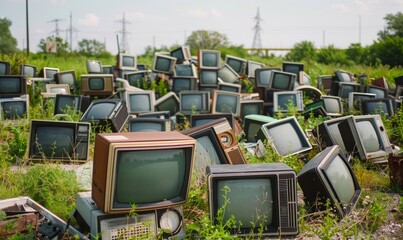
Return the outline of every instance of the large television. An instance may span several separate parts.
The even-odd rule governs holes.
[[[168,92],[168,93],[161,97],[156,100],[154,106],[154,110],[157,111],[169,111],[171,116],[177,115],[175,114],[178,113],[180,109],[180,101],[176,94],[173,92]]]
[[[213,69],[201,69],[198,71],[199,77],[199,84],[200,88],[207,87],[211,88],[215,88],[217,87],[218,79],[218,71]]]
[[[355,80],[353,74],[350,72],[349,72],[342,70],[336,70],[334,73],[335,76],[334,81],[341,82],[354,82]]]
[[[245,116],[252,114],[262,114],[263,112],[264,101],[262,100],[249,99],[245,100],[241,99],[240,106],[240,114],[239,119],[242,121],[244,121]]]
[[[171,131],[171,119],[151,118],[129,118],[127,122],[128,126],[128,131],[131,132],[148,132],[152,131],[156,132],[163,131]]]
[[[244,74],[246,67],[247,60],[245,59],[240,58],[235,56],[229,55],[227,54],[225,57],[225,63],[231,67],[237,74]]]
[[[181,91],[180,93],[179,91],[180,108],[180,112],[185,115],[189,115],[197,113],[206,113],[210,112],[210,92],[208,91]]]
[[[348,105],[350,110],[354,110],[361,111],[361,105],[362,100],[367,99],[372,99],[376,97],[376,94],[372,93],[353,92],[350,92],[349,95],[348,101]]]
[[[54,75],[59,72],[59,68],[45,67],[43,67],[41,76],[44,78],[49,78],[53,79],[55,78]]]
[[[218,71],[218,78],[227,83],[240,83],[239,78],[240,77],[238,73],[231,68],[228,64],[224,64]]]
[[[0,121],[7,120],[11,120],[28,119],[29,117],[29,98],[27,95],[23,95],[19,97],[5,98],[0,98]]]
[[[383,163],[387,162],[387,156],[392,153],[392,149],[390,141],[381,117],[380,115],[354,115],[356,116],[351,116],[338,124],[339,131],[342,133],[341,136],[347,152],[359,157],[360,160],[364,161],[368,161],[376,163]]]
[[[303,155],[307,154],[313,148],[303,130],[297,120],[295,116],[291,116],[264,124],[262,125],[261,129],[264,137],[277,154],[284,156],[289,156],[298,154]]]
[[[178,64],[180,64],[191,59],[191,57],[190,48],[186,46],[182,46],[170,51],[170,54],[171,56],[176,58],[177,59],[176,62]]]
[[[306,164],[297,176],[298,182],[303,192],[304,200],[314,211],[321,210],[331,207],[339,215],[340,219],[349,214],[358,202],[361,193],[361,189],[354,172],[344,154],[338,145],[334,145],[326,148],[320,152]]]
[[[334,80],[334,76],[330,75],[322,75],[318,76],[317,84],[317,88],[321,91],[322,91],[327,95],[331,93],[332,83]]]
[[[56,94],[54,111],[54,115],[61,114],[70,114],[75,112],[80,114],[85,112],[89,106],[91,102],[90,96],[76,95]]]
[[[11,66],[10,62],[2,61],[0,61],[0,75],[10,75],[11,73]]]
[[[207,168],[208,180],[208,188],[209,208],[211,221],[215,224],[221,219],[225,224],[232,216],[235,218],[235,226],[224,226],[233,236],[242,237],[258,236],[263,238],[270,237],[281,237],[294,236],[298,234],[298,224],[297,207],[298,205],[296,172],[284,163],[267,163],[263,164],[223,165],[212,165]]]
[[[180,92],[186,90],[194,90],[194,91],[198,90],[198,79],[194,77],[173,77],[172,80],[171,90],[177,94],[178,96]]]
[[[197,54],[198,58],[198,68],[201,69],[205,69],[218,70],[221,66],[221,52],[217,50],[199,49]]]
[[[193,64],[176,64],[174,68],[174,76],[179,77],[193,77],[197,78],[198,75],[197,72],[196,66]]]
[[[124,53],[118,53],[117,56],[117,68],[121,70],[136,70],[137,68],[137,58],[135,55]]]
[[[81,75],[81,91],[83,95],[98,96],[109,96],[113,94],[114,90],[114,79],[112,74],[85,74]]]
[[[303,63],[295,62],[283,62],[282,65],[282,71],[292,73],[296,75],[296,82],[299,83],[300,83],[300,72],[303,72],[304,70],[304,65]],[[300,85],[302,85],[301,83]]]
[[[344,99],[348,99],[350,91],[351,92],[360,92],[361,90],[361,85],[357,83],[353,82],[344,82],[337,81],[333,82],[332,81],[332,86],[331,95],[336,96],[338,96]]]
[[[87,60],[86,63],[87,73],[90,74],[102,74],[103,72],[102,62],[98,60]]]
[[[273,95],[273,112],[275,113],[279,112],[284,113],[289,112],[292,106],[295,110],[300,112],[304,110],[303,95],[301,91],[280,91],[278,92],[274,92]]]
[[[28,158],[35,162],[48,162],[79,163],[86,162],[89,158],[90,131],[91,127],[90,123],[65,121],[39,120],[31,120],[28,148]]]
[[[246,68],[245,72],[246,74],[249,78],[253,78],[255,77],[255,73],[256,69],[264,68],[266,66],[262,63],[248,60],[246,64]]]
[[[256,142],[260,139],[258,139],[258,134],[261,130],[261,126],[264,124],[278,120],[275,118],[264,115],[256,114],[250,114],[245,116],[244,120],[243,125],[245,136],[246,143],[247,142],[252,142],[250,143]]]
[[[240,115],[240,105],[241,97],[240,93],[236,93],[227,91],[219,90],[214,90],[213,92],[211,108],[211,112],[214,113],[232,113],[235,117],[239,117]]]
[[[24,75],[30,78],[38,77],[37,76],[37,66],[30,65],[26,64],[21,64],[20,67],[20,75]],[[1,75],[7,75],[5,74],[0,74]]]
[[[76,74],[75,70],[72,70],[68,71],[63,71],[59,72],[54,75],[55,82],[58,84],[67,84],[69,85],[71,89],[75,89],[74,88],[76,81]]]
[[[366,99],[362,100],[361,104],[362,104],[361,110],[363,115],[373,114],[377,114],[389,118],[394,115],[394,109],[393,100],[390,98],[375,98],[371,99]]]
[[[18,75],[3,75],[1,76],[0,77],[0,98],[9,97],[18,97],[27,93],[27,83],[26,76]]]
[[[388,90],[386,88],[372,85],[368,85],[364,87],[363,92],[368,93],[372,93],[376,95],[376,98],[387,98],[388,96]]]
[[[218,82],[217,85],[217,90],[228,91],[230,92],[241,93],[242,87],[242,85],[240,84],[234,83],[222,82]]]
[[[133,115],[141,113],[150,112],[154,112],[155,96],[155,92],[152,90],[145,90],[143,91],[125,91],[124,93],[125,97],[125,101],[127,105],[127,110],[130,115]]]
[[[233,129],[235,128],[235,121],[234,116],[230,113],[219,113],[211,114],[213,113],[210,113],[206,114],[191,114],[189,118],[190,124],[192,128],[198,126],[202,125],[211,121],[222,118],[225,118]]]
[[[129,116],[127,106],[124,100],[118,99],[98,99],[92,101],[90,105],[81,117],[80,122],[88,122],[92,124],[96,132],[106,131],[110,129],[113,132],[119,132],[121,131]]]
[[[154,54],[153,64],[152,67],[152,71],[156,73],[161,73],[169,75],[173,74],[172,73],[176,63],[176,59],[177,58],[166,55],[160,54]]]
[[[149,81],[149,71],[145,70],[141,70],[143,71],[137,71],[131,72],[124,74],[124,79],[125,79],[129,82],[130,86],[133,86],[138,88],[145,89],[148,87],[147,85]]]

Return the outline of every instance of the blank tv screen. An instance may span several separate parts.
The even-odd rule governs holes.
[[[4,63],[0,63],[0,75],[5,75],[9,74],[5,71],[7,71],[7,65]]]
[[[298,152],[304,148],[304,147],[298,134],[296,130],[292,124],[290,123],[285,123],[270,128],[268,129],[267,130],[272,137],[275,147],[280,154],[281,155],[286,155],[290,153],[293,153]],[[283,137],[286,136],[288,137]]]
[[[326,175],[335,191],[337,196],[342,204],[346,204],[350,203],[351,199],[354,197],[355,191],[354,181],[350,172],[344,161],[343,161],[338,154],[332,161],[328,167],[325,171]]]
[[[74,128],[68,127],[41,126],[35,130],[36,137],[35,142],[34,155],[39,155],[44,154],[48,157],[54,157],[59,158],[71,156],[73,152],[74,132]]]
[[[237,96],[230,95],[224,94],[219,94],[217,95],[216,104],[216,111],[220,112],[229,113],[236,113],[238,108],[238,104],[239,104]]]
[[[326,111],[329,113],[341,113],[340,104],[340,103],[337,99],[327,98],[322,99],[324,100]]]
[[[239,73],[242,69],[242,62],[234,59],[229,59],[228,58],[227,63],[234,71]]]
[[[9,102],[3,102],[1,103],[3,112],[4,119],[16,119],[21,118],[27,113],[26,102],[24,101],[13,101]]]
[[[156,65],[155,66],[156,70],[167,72],[170,71],[171,61],[170,59],[165,58],[161,57],[157,57],[156,61]]]
[[[202,71],[201,74],[201,79],[200,81],[204,84],[217,84],[217,72],[215,71]]]
[[[291,78],[289,75],[287,75],[279,73],[273,73],[274,75],[272,79],[272,88],[279,89],[288,90],[290,84]]]
[[[0,94],[17,94],[21,92],[21,88],[22,88],[21,84],[21,80],[20,78],[12,77],[2,77],[0,80]]]
[[[243,115],[244,116],[252,114],[259,114],[260,112],[260,106],[257,104],[243,104],[241,105],[242,109],[241,111]]]
[[[192,67],[192,65],[188,64],[184,64],[186,65],[176,65],[175,68],[175,72],[176,76],[192,76],[194,75]]]
[[[284,68],[283,71],[293,73],[298,75],[300,71],[301,71],[299,66],[297,65],[290,65],[286,64],[285,66],[284,64]]]
[[[151,111],[152,109],[150,97],[152,95],[148,94],[131,94],[130,96],[129,94],[130,110],[132,112],[142,112]]]
[[[344,98],[348,98],[350,92],[354,92],[355,90],[355,86],[343,84],[339,87],[341,88],[340,91],[340,97]]]
[[[380,89],[372,87],[372,88],[370,87],[368,91],[370,93],[376,94],[376,98],[385,98],[389,96],[385,96],[385,91],[382,89]]]
[[[297,106],[297,98],[295,94],[281,94],[279,95],[278,96],[278,107],[282,110],[287,110],[290,105],[295,106],[293,107]]]
[[[79,103],[79,97],[71,97],[67,95],[65,96],[67,97],[61,96],[59,96],[59,98],[58,105],[54,107],[60,108],[57,110],[60,112],[67,112],[67,110],[80,110]]]
[[[268,86],[269,84],[270,79],[272,72],[269,70],[261,70],[263,71],[259,71],[257,78],[259,79],[259,84],[266,85]]]
[[[159,111],[169,111],[171,115],[173,115],[180,110],[178,105],[179,105],[177,101],[172,97],[165,100],[166,101],[161,102],[157,105],[155,105],[155,108]]]
[[[350,82],[351,80],[351,76],[347,73],[343,72],[339,73],[341,74],[342,80],[342,81],[346,82]]]
[[[50,93],[66,94],[67,92],[66,88],[62,87],[53,87],[51,88],[50,89]]]
[[[128,56],[123,56],[122,59],[122,66],[125,67],[134,67],[135,65],[135,61],[134,57]]]
[[[196,139],[197,140],[196,151],[198,155],[196,156],[201,156],[206,157],[210,164],[208,165],[215,164],[221,164],[220,160],[212,142],[209,136],[203,136]],[[207,120],[206,123],[208,122]]]
[[[59,70],[55,70],[47,69],[45,74],[45,78],[50,78],[54,79],[54,75],[59,72],[57,71]]]
[[[74,85],[74,81],[75,77],[74,78],[73,73],[69,73],[67,74],[61,74],[59,80],[58,79],[60,85],[61,84],[65,84]]]
[[[367,153],[376,152],[382,149],[381,148],[381,147],[377,132],[376,133],[375,127],[371,121],[367,120],[363,120],[356,123],[357,129],[358,132],[361,140],[364,146],[364,148]]]
[[[86,119],[90,120],[92,119],[99,120],[104,119],[108,119],[108,118],[114,109],[115,107],[115,103],[105,102],[101,103],[99,103],[92,105],[92,106],[88,111],[87,116],[86,114]]]
[[[35,68],[30,66],[23,66],[23,75],[29,76],[30,77],[34,77],[35,75]],[[0,71],[1,73],[1,69]]]
[[[197,111],[201,111],[203,108],[203,95],[201,94],[186,94],[181,96],[181,109],[187,111],[193,111],[191,110]]]
[[[174,83],[175,89],[173,90],[178,92],[182,90],[190,90],[191,86],[190,87],[191,83],[191,80],[188,78],[176,78]]]
[[[104,84],[104,79],[101,77],[90,77],[88,80],[88,86],[90,90],[104,90],[105,86],[104,87],[105,82]]]
[[[131,86],[133,86],[137,87],[142,88],[143,84],[142,81],[144,80],[144,76],[141,72],[141,74],[132,74],[128,75],[128,81]]]
[[[217,67],[218,65],[218,57],[217,53],[208,52],[204,52],[203,54],[202,52],[202,62],[204,67]]]

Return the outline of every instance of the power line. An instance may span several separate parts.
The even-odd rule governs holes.
[[[256,23],[254,27],[255,32],[253,40],[252,48],[258,48],[256,49],[262,48],[261,36],[260,34],[262,29],[260,25],[262,18],[261,20],[259,8],[258,6],[257,10],[257,14],[254,19],[256,20]]]
[[[59,38],[59,34],[60,30],[58,24],[59,22],[65,20],[63,19],[54,19],[47,22],[50,23],[54,22],[55,24],[55,30],[51,32],[54,32],[57,38],[58,36]]]
[[[122,30],[117,33],[121,33],[122,36],[119,49],[120,49],[121,52],[129,52],[129,45],[127,41],[127,35],[130,34],[126,29],[126,24],[131,24],[131,22],[127,21],[125,17],[125,13],[123,13],[123,17],[122,20],[120,20],[116,21],[122,24]]]

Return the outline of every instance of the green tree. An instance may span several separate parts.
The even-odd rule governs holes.
[[[353,61],[352,61],[348,59],[346,54],[343,50],[335,48],[334,45],[329,45],[328,47],[320,49],[318,53],[318,57],[317,59],[319,63],[330,65],[346,65],[348,66],[353,65]]]
[[[186,45],[188,45],[189,46],[191,50],[196,51],[199,49],[217,49],[221,47],[227,47],[229,44],[227,37],[225,35],[215,31],[199,30],[195,31],[193,31],[186,41]]]
[[[12,35],[9,29],[12,23],[11,21],[6,18],[0,18],[0,53],[5,54],[13,53],[17,51],[17,41]]]
[[[397,66],[402,66],[403,64],[403,37],[393,36],[387,36],[386,38],[378,41],[371,45],[370,48],[371,55],[375,56],[374,60],[379,59],[384,65],[388,65],[392,67]]]
[[[60,54],[64,54],[68,52],[68,47],[69,47],[68,43],[61,38],[59,37],[50,36],[45,39],[41,39],[39,44],[38,45],[40,52],[45,53],[50,52],[50,45],[52,45],[53,44],[48,45],[50,44],[47,45],[47,43],[55,42],[56,44],[56,53],[60,55]]]
[[[399,12],[394,15],[392,14],[387,14],[384,18],[386,21],[386,28],[382,31],[379,32],[378,35],[380,39],[384,39],[388,36],[394,36],[403,37],[403,13],[401,12]]]
[[[285,58],[290,61],[294,61],[311,60],[315,60],[317,57],[317,53],[313,42],[307,41],[301,41],[303,42],[296,43],[293,47],[293,48],[290,52],[286,54]]]
[[[360,45],[362,44],[357,43],[353,43],[347,48],[346,53],[346,54],[348,58],[356,63],[361,64],[368,64],[372,61],[370,59],[371,57],[369,51],[369,47],[364,47]]]
[[[78,52],[83,55],[88,56],[102,57],[106,57],[111,55],[110,53],[106,51],[105,45],[101,42],[95,39],[89,40],[91,39],[83,39],[78,43],[79,49],[78,47]]]

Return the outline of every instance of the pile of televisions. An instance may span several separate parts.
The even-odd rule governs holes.
[[[231,203],[225,211],[224,222],[233,215],[239,224],[229,230],[236,236],[259,234],[263,236],[293,236],[298,234],[297,211],[297,181],[304,194],[304,199],[315,211],[325,208],[327,200],[340,218],[348,214],[357,202],[362,190],[348,161],[351,156],[381,164],[393,150],[380,115],[392,116],[401,103],[403,76],[395,78],[396,88],[392,89],[384,78],[374,79],[367,85],[365,76],[359,76],[360,83],[348,72],[337,70],[333,76],[319,76],[317,87],[312,86],[302,63],[284,62],[281,68],[267,67],[263,64],[228,55],[222,65],[220,50],[199,50],[197,56],[191,56],[189,48],[183,46],[168,52],[156,53],[150,70],[143,64],[138,64],[136,56],[123,53],[117,54],[116,66],[104,65],[98,60],[87,60],[88,74],[83,74],[77,82],[75,70],[64,71],[46,67],[38,74],[35,66],[21,65],[21,75],[10,75],[10,63],[0,61],[0,120],[28,119],[28,84],[33,94],[40,94],[44,101],[53,100],[55,120],[31,120],[28,153],[29,160],[39,162],[86,163],[89,159],[90,130],[96,130],[93,161],[92,191],[78,194],[75,216],[81,231],[94,237],[102,235],[102,239],[115,239],[126,237],[162,236],[166,238],[182,238],[186,236],[182,206],[187,200],[192,173],[202,174],[207,182],[211,221],[216,222],[219,209],[226,204],[222,189],[228,186],[227,197]],[[294,116],[278,118],[279,114],[288,113],[291,108],[306,117],[313,115],[324,117],[324,121],[311,132],[321,151],[307,163],[298,175],[288,166],[282,163],[248,164],[242,148],[257,150],[260,142],[267,142],[277,154],[286,157],[294,155],[305,159],[312,148],[312,141]],[[147,88],[151,80],[168,82],[171,91],[163,95]],[[79,122],[58,120],[69,115],[70,111],[77,111],[82,114]],[[253,85],[253,93],[246,93],[241,78]],[[191,126],[183,130],[177,126],[187,120]],[[347,108],[358,115],[343,114],[343,106]],[[126,216],[133,208],[135,202],[136,216]],[[80,89],[82,95],[70,95],[75,89]],[[303,99],[309,99],[310,103],[305,105]],[[237,139],[241,133],[243,137],[240,143]]]

